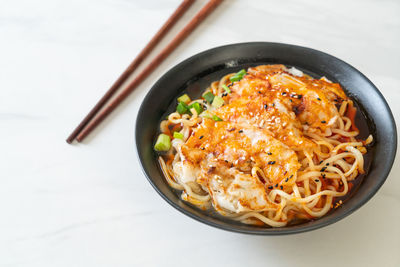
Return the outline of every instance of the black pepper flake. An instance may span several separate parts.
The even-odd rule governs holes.
[[[322,123],[326,123],[326,121],[324,120],[322,121],[320,122]]]
[[[327,168],[328,167],[323,167],[320,171],[320,172],[324,172]]]
[[[260,94],[262,94],[262,92],[260,91],[257,92]]]
[[[331,164],[327,163],[326,162],[326,166],[329,166]]]
[[[227,163],[228,163],[228,160],[223,160]]]
[[[323,161],[322,160],[318,163],[321,164]]]
[[[272,155],[272,153],[270,152],[266,153],[269,155]]]
[[[326,177],[326,176],[327,175],[323,174],[321,175],[324,180]]]
[[[339,102],[339,100],[338,99],[334,99],[334,102]]]
[[[320,180],[319,179],[315,179],[315,182],[319,182]]]
[[[288,93],[285,92],[280,93],[284,96]]]
[[[224,97],[228,95],[228,93],[224,93],[223,92],[222,97]]]
[[[239,130],[239,133],[243,133],[243,130]]]
[[[282,184],[280,187],[281,191],[283,188]]]
[[[205,136],[200,136],[199,139],[201,139]]]
[[[273,186],[268,186],[268,189],[273,189]]]
[[[234,166],[233,162],[230,167],[232,168]]]
[[[297,99],[301,99],[302,97],[302,95],[297,95]]]
[[[278,187],[278,184],[276,184],[275,187]]]
[[[268,105],[266,103],[264,106],[264,109],[267,109],[268,107]]]
[[[289,99],[290,102],[293,102],[292,99]]]
[[[276,161],[270,161],[269,160],[268,165],[272,165],[276,163]]]
[[[321,101],[321,100],[318,96],[317,100]]]

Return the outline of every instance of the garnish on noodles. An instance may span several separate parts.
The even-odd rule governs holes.
[[[186,94],[177,99],[177,110],[169,115],[160,125],[160,133],[153,149],[159,152],[159,162],[166,179],[171,187],[181,191],[181,198],[203,209],[214,209],[220,214],[247,224],[266,225],[274,227],[281,227],[299,220],[308,220],[318,218],[341,205],[343,201],[335,202],[335,198],[344,196],[349,192],[350,182],[364,172],[364,155],[367,151],[366,147],[373,139],[371,135],[364,141],[356,138],[360,132],[354,123],[356,109],[339,84],[333,83],[324,77],[320,79],[314,79],[294,68],[288,68],[282,65],[261,65],[224,76],[221,80],[214,82],[203,93],[201,98],[193,100]]]

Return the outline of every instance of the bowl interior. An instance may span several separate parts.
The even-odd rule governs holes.
[[[140,108],[136,124],[136,142],[138,155],[147,178],[160,195],[173,206],[187,215],[207,224],[230,231],[254,234],[274,235],[296,233],[312,230],[335,222],[348,215],[365,203],[372,197],[384,182],[391,168],[396,153],[397,141],[396,127],[390,110],[385,100],[378,90],[364,75],[348,64],[332,56],[316,50],[297,46],[275,43],[242,43],[211,49],[196,55],[175,66],[157,81],[146,96]],[[374,137],[374,142],[366,156],[366,174],[356,179],[356,184],[345,198],[344,204],[319,219],[299,224],[278,228],[268,228],[247,225],[227,219],[211,211],[203,211],[179,199],[180,194],[171,188],[165,180],[157,162],[157,155],[153,150],[153,143],[158,132],[159,122],[168,114],[176,108],[176,98],[185,91],[191,96],[199,96],[204,89],[212,82],[219,79],[224,75],[245,68],[262,64],[282,64],[295,67],[316,78],[324,76],[333,81],[340,83],[348,95],[355,101],[358,111],[356,118],[356,122],[361,131],[360,137],[365,138],[371,133]]]

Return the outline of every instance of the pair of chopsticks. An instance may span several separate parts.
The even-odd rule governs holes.
[[[108,104],[107,103],[120,87],[150,53],[172,27],[192,4],[196,0],[184,0],[171,16],[146,46],[121,75],[101,99],[97,103],[88,114],[70,135],[67,139],[67,143],[71,143],[76,139],[79,143],[86,137],[122,102],[127,98],[129,94],[149,76],[174,49],[178,47],[187,36],[222,2],[222,0],[210,0],[174,38],[136,77],[125,89]]]

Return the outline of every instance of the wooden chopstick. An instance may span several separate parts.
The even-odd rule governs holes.
[[[114,94],[127,79],[142,62],[149,54],[154,48],[169,31],[195,1],[196,0],[184,0],[173,13],[145,47],[120,76],[106,93],[96,104],[92,109],[81,122],[74,130],[67,139],[67,143],[72,143],[73,141],[90,121],[99,111],[111,98]]]
[[[163,60],[195,29],[223,0],[210,0],[180,32],[177,35],[145,68],[141,73],[139,73],[135,79],[109,104],[85,127],[77,137],[76,140],[80,142],[88,135],[130,94],[156,67],[160,65]]]

